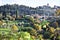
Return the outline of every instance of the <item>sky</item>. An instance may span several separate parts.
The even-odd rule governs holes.
[[[55,5],[60,6],[60,0],[0,0],[0,7],[1,5],[10,4],[16,4],[29,6],[34,7],[46,5],[48,2],[49,4],[49,5],[53,7]]]

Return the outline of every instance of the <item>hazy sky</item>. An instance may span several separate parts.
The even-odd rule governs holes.
[[[60,0],[0,0],[0,6],[6,4],[16,4],[29,6],[33,7],[45,5],[46,5],[48,2],[50,6],[52,6],[56,5],[60,6]]]

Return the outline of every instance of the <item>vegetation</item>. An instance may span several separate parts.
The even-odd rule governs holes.
[[[15,13],[16,15],[14,15],[13,16],[9,14],[9,11],[7,10],[7,13],[6,14],[4,14],[6,11],[5,12],[3,12],[4,15],[0,14],[1,16],[0,16],[0,40],[60,40],[60,19],[59,18],[57,18],[57,21],[52,21],[51,19],[49,22],[48,20],[43,20],[41,21],[40,18],[36,18],[34,16],[29,15],[27,16],[26,14],[20,15],[20,16],[18,16],[19,15],[18,7],[15,7],[13,6],[14,9],[15,9],[16,13]],[[12,10],[12,7],[11,6],[10,7],[9,6],[7,6],[8,8],[5,9],[5,10],[9,8],[10,11]],[[56,12],[56,15],[60,15],[60,11],[58,11]],[[3,11],[2,8],[4,8],[3,6],[2,8],[0,7],[2,11]],[[22,6],[22,7],[24,7]],[[17,5],[18,6],[18,5]],[[6,6],[5,7],[6,7]],[[20,7],[21,7],[21,6]],[[11,7],[11,8],[10,7]],[[34,8],[33,8],[34,9]],[[52,21],[52,22],[51,21]],[[56,25],[56,26],[55,26]]]
[[[7,20],[0,20],[0,40],[43,40],[46,39],[46,40],[54,40],[55,39],[55,40],[60,40],[60,34],[59,35],[60,27],[54,28],[54,27],[50,27],[49,24],[51,23],[45,20],[45,21],[42,21],[43,22],[37,23],[34,21],[34,18],[32,18],[33,20],[31,20],[31,18],[30,19],[26,17],[24,17],[23,20],[20,19],[20,20],[13,20],[11,21],[11,20],[9,20],[7,21]],[[27,22],[25,22],[27,20]],[[25,27],[24,25],[26,25]],[[21,20],[21,21],[20,20]],[[29,20],[29,21],[28,21]],[[56,38],[55,38],[56,37]]]

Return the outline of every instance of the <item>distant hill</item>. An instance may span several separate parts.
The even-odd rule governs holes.
[[[34,8],[23,5],[16,5],[18,4],[11,5],[7,5],[9,4],[1,6],[0,7],[0,13],[4,13],[3,14],[7,13],[11,13],[11,15],[17,13],[18,10],[19,15],[24,14],[30,14],[28,15],[32,14],[36,14],[34,13],[41,15],[39,14],[43,14],[45,12],[43,11],[48,12],[46,11],[45,10],[49,9],[47,10],[53,9],[53,8],[46,6],[41,7],[43,6],[41,6]],[[53,12],[51,11],[49,11],[50,14],[52,14],[56,11],[53,10]],[[44,10],[40,10],[42,9],[46,9]],[[46,7],[48,8],[43,8]],[[46,14],[46,15],[47,15],[48,14]]]

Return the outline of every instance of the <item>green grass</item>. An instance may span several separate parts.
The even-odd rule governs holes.
[[[0,31],[10,31],[10,29],[4,28],[0,28]]]
[[[7,34],[11,31],[9,29],[5,28],[0,28],[0,34],[5,33],[3,34]]]
[[[8,21],[8,25],[16,24],[20,23],[17,21]]]

